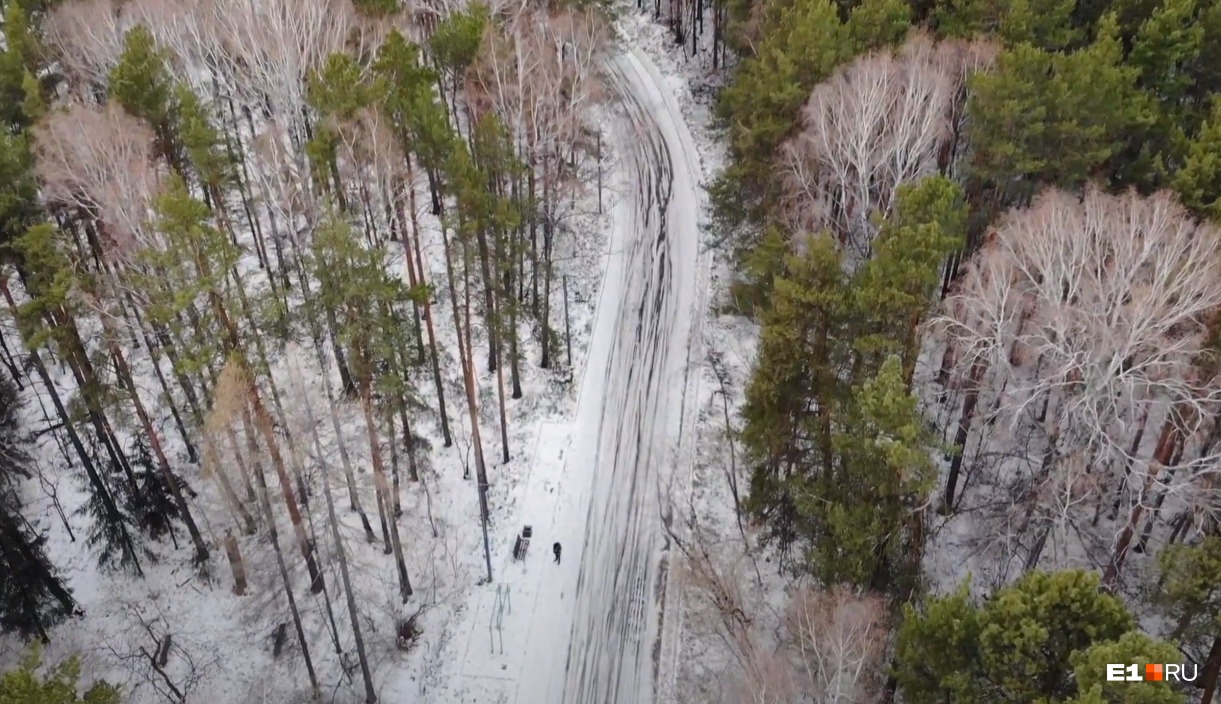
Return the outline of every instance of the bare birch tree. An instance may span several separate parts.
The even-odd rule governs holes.
[[[102,233],[104,248],[114,259],[122,260],[144,244],[151,212],[151,199],[159,189],[160,177],[154,166],[154,136],[152,130],[117,106],[109,105],[101,109],[72,105],[66,110],[49,114],[33,131],[33,149],[35,157],[35,172],[43,185],[43,197],[48,201],[92,214],[105,223]]]
[[[117,63],[123,51],[126,33],[132,22],[121,14],[120,6],[112,0],[83,0],[58,4],[49,14],[43,25],[46,45],[54,51],[62,63],[66,73],[77,87],[81,99],[90,102],[97,102],[107,81],[109,73]]]
[[[311,72],[322,65],[327,56],[344,50],[349,34],[355,27],[355,12],[349,0],[210,0],[207,6],[212,15],[210,19],[218,29],[217,36],[224,47],[224,75],[246,96],[258,104],[265,101],[269,110],[295,128],[301,119],[306,81]]]
[[[1221,454],[1214,446],[1185,457],[1177,471],[1167,472],[1177,445],[1205,434],[1221,400],[1221,383],[1198,366],[1214,315],[1221,303],[1221,264],[1214,255],[1221,238],[1215,226],[1196,222],[1169,194],[1113,196],[1091,187],[1082,198],[1058,191],[1045,192],[1029,207],[1009,214],[993,231],[937,324],[945,327],[956,349],[955,378],[977,377],[991,408],[989,422],[1036,430],[1030,447],[991,449],[1019,457],[1002,465],[1010,496],[1026,504],[1021,528],[1039,528],[1027,544],[1026,569],[1035,566],[1050,534],[1065,541],[1089,527],[1108,489],[1129,507],[1127,517],[1114,526],[1108,580],[1116,579],[1136,525],[1156,490],[1177,494],[1203,491],[1202,479],[1216,471]],[[1146,423],[1162,431],[1142,436]],[[1011,430],[1010,437],[1032,436]]]
[[[883,663],[889,638],[886,602],[882,598],[858,595],[845,588],[820,591],[805,587],[800,589],[791,597],[788,630],[796,642],[794,647],[807,677],[808,688],[804,690],[817,701],[826,704],[862,704],[877,700],[883,686],[885,669]]]
[[[846,261],[850,267],[869,258],[876,231],[875,213],[888,214],[900,186],[949,167],[942,163],[955,138],[954,126],[965,98],[963,79],[971,70],[987,65],[987,51],[954,43],[935,44],[927,34],[917,33],[897,53],[883,52],[867,55],[842,68],[814,89],[802,112],[803,130],[781,146],[780,161],[784,191],[782,212],[792,232],[811,233],[827,229],[834,233],[848,254]]]

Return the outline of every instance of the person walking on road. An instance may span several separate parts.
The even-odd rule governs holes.
[[[555,564],[560,564],[561,558],[561,545],[558,541],[553,544],[553,551],[555,558],[554,560]]]

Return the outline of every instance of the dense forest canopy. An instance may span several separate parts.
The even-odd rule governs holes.
[[[793,583],[777,659],[750,635],[755,627],[723,588],[716,601],[756,701],[1210,702],[1221,681],[1221,495],[1221,383],[1217,327],[1221,301],[1221,0],[659,0],[650,8],[684,51],[697,53],[707,25],[721,87],[714,107],[730,160],[711,188],[717,234],[737,269],[728,306],[758,323],[758,347],[734,438],[748,474],[740,517]],[[562,374],[567,294],[558,253],[582,236],[584,198],[600,188],[610,15],[595,3],[399,3],[392,0],[7,0],[0,74],[0,282],[5,320],[0,330],[0,628],[45,641],[65,619],[84,616],[46,547],[46,523],[83,526],[92,559],[127,580],[167,560],[238,595],[266,591],[286,613],[313,692],[329,652],[310,632],[353,644],[365,701],[377,701],[338,514],[357,515],[360,539],[385,554],[399,606],[420,587],[403,553],[433,522],[431,449],[466,442],[480,526],[487,530],[494,463],[513,457],[512,410],[533,374]],[[42,677],[36,658],[0,679],[0,700],[12,690],[32,702],[77,702],[77,661]],[[1194,684],[1146,683],[1125,690],[1099,678],[1102,663],[1152,661],[1197,663]],[[31,515],[28,488],[62,472],[81,487],[86,517]],[[156,648],[140,661],[174,699],[187,685],[162,671],[172,640],[142,621]],[[329,618],[311,632],[297,600],[321,594]],[[103,684],[79,701],[112,702],[117,695]],[[408,618],[394,627],[409,642],[416,628]]]
[[[794,661],[832,671],[865,662],[888,677],[829,680],[790,674],[829,701],[947,701],[1211,701],[1221,675],[1221,627],[1215,618],[1213,550],[1217,537],[1221,379],[1217,377],[1218,256],[1217,46],[1221,46],[1221,4],[1207,0],[844,2],[767,0],[718,4],[716,37],[733,55],[715,106],[730,161],[711,190],[720,237],[734,251],[737,275],[729,303],[760,323],[759,352],[745,392],[740,436],[751,484],[742,506],[798,584],[816,584],[825,596],[796,599],[793,609],[840,636],[825,643],[785,620]],[[1065,590],[1072,569],[1095,570],[1104,590],[1151,617],[1108,630],[1082,623],[1084,639],[1018,668],[1039,685],[999,680],[1000,659],[1059,637],[1046,627],[1027,644],[967,642],[971,638],[1016,638],[1032,626],[998,619],[1008,589]],[[1199,665],[1194,688],[1153,692],[1117,691],[1081,666],[1104,661],[1160,657]],[[885,598],[884,616],[866,621],[842,587]],[[755,691],[785,679],[756,659],[744,675]],[[859,640],[879,631],[898,635],[893,659]],[[970,575],[972,588],[950,598],[935,595]],[[1071,586],[1093,595],[1098,582]]]

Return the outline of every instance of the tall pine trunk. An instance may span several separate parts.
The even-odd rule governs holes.
[[[449,236],[443,227],[442,236],[448,282],[451,294],[452,306],[459,354],[472,430],[472,438],[476,467],[477,487],[483,533],[488,580],[492,578],[489,541],[487,532],[489,517],[487,498],[488,481],[482,446],[474,373],[474,367],[470,352],[469,309],[470,291],[467,285],[464,292],[466,327],[464,332],[462,311],[459,309]]]
[[[370,448],[375,485],[382,512],[387,516],[391,547],[394,555],[398,574],[401,597],[404,603],[413,593],[406,567],[397,525],[393,515],[394,507],[386,478],[373,404],[369,364],[365,359],[360,377],[360,394]]]
[[[278,568],[285,591],[291,615],[308,673],[312,690],[316,692],[318,688],[318,682],[309,651],[309,647],[301,621],[290,576],[280,543],[274,515],[270,502],[267,484],[260,464],[256,462],[255,476],[258,487],[259,500],[270,537]]]
[[[412,248],[408,248],[406,235],[403,240],[407,258],[411,257],[413,248],[420,286],[427,292],[423,305],[433,377],[438,399],[438,410],[443,438],[443,445],[448,448],[452,446],[452,439],[446,406],[444,386],[440,370],[440,363],[433,318],[433,311],[431,301],[431,292],[428,288],[427,274],[424,267],[420,241],[420,229],[416,212],[416,197],[413,185],[409,189],[409,199]]]
[[[184,497],[179,480],[173,472],[164,451],[159,433],[155,428],[143,404],[127,363],[114,338],[108,316],[103,312],[100,317],[108,333],[107,345],[116,366],[116,372],[123,386],[127,388],[140,423],[146,435],[160,472],[191,538],[195,551],[195,562],[201,564],[209,559],[209,550],[195,522],[189,506]]]
[[[503,365],[499,359],[501,322],[498,308],[500,303],[496,294],[498,277],[493,274],[493,264],[487,241],[487,234],[485,228],[480,228],[477,238],[477,243],[483,282],[489,343],[489,371],[496,373],[498,397],[499,420],[502,444],[502,462],[507,463],[511,460],[507,430],[507,422]],[[499,270],[499,260],[494,267]]]
[[[366,696],[365,704],[376,704],[377,700],[360,625],[360,617],[350,575],[343,539],[339,529],[330,482],[329,469],[317,430],[317,425],[310,404],[306,403],[305,408],[315,451],[318,456],[321,469],[324,498],[326,503],[331,536],[335,546],[335,556],[338,563],[360,668]],[[373,535],[367,519],[362,511],[361,516],[368,537],[371,543]],[[346,477],[351,487],[351,474],[349,469]]]
[[[376,539],[366,512],[360,501],[354,476],[353,467],[347,445],[343,435],[334,387],[331,382],[330,370],[324,345],[322,327],[315,315],[307,314],[307,321],[312,339],[315,355],[325,392],[332,429],[335,434],[337,447],[346,479],[349,496],[350,509],[358,514],[368,542],[373,543]],[[305,267],[298,261],[296,272],[304,301],[307,310],[312,307],[313,295]]]
[[[299,547],[307,566],[311,581],[311,593],[319,593],[323,587],[323,578],[315,559],[313,547],[308,538],[284,460],[275,437],[272,420],[252,379],[247,381],[246,391],[250,405],[254,412],[256,428],[262,436],[278,479],[282,494]]]

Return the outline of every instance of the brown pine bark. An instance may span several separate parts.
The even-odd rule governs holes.
[[[469,286],[467,286],[464,295],[467,326],[464,331],[462,321],[463,315],[459,309],[449,236],[446,230],[442,227],[442,236],[448,282],[451,295],[452,305],[460,362],[462,370],[467,403],[472,429],[472,438],[476,467],[477,487],[484,538],[486,563],[489,582],[492,577],[489,540],[487,533],[489,514],[486,494],[488,486],[486,468],[483,453],[474,380],[474,367],[469,350],[470,333],[469,328]]]
[[[384,208],[384,215],[390,224],[392,233],[391,239],[397,239],[402,244],[404,255],[404,263],[409,287],[414,291],[420,290],[420,280],[417,274],[409,240],[408,225],[402,216],[401,203],[398,203],[387,194],[383,194],[383,200],[386,204]],[[421,310],[421,302],[413,295],[411,299],[412,317],[412,334],[416,348],[416,363],[422,365],[428,360],[423,337],[423,326]],[[393,201],[395,206],[390,206]]]
[[[243,560],[238,542],[231,532],[227,531],[224,538],[224,545],[234,578],[233,593],[238,596],[244,596],[247,586],[247,579]]]
[[[360,394],[370,448],[375,485],[381,512],[387,518],[390,540],[390,545],[394,555],[398,574],[401,597],[404,604],[413,592],[406,568],[397,523],[393,518],[394,507],[385,473],[372,397],[370,371],[366,360],[361,360],[360,384]]]
[[[425,321],[431,360],[432,371],[438,399],[438,410],[443,438],[443,447],[452,447],[452,442],[442,377],[440,371],[440,364],[431,304],[431,291],[423,303]],[[428,284],[426,271],[424,267],[419,236],[420,231],[416,209],[415,187],[409,186],[409,200],[412,248],[408,248],[408,236],[404,233],[403,243],[406,257],[411,258],[414,249],[415,266],[418,276],[418,284],[427,290]]]
[[[247,394],[250,405],[254,412],[255,424],[266,446],[280,485],[281,491],[299,547],[307,566],[311,581],[311,592],[317,594],[323,589],[323,578],[315,559],[312,545],[308,538],[286,466],[274,434],[272,420],[263,402],[257,389],[252,380],[247,382]]]
[[[195,549],[195,560],[198,565],[206,562],[210,556],[209,550],[195,522],[189,506],[186,501],[177,477],[173,473],[163,449],[160,435],[155,428],[143,404],[127,363],[114,338],[108,316],[104,312],[100,317],[107,332],[107,346],[116,365],[116,371],[122,384],[128,390],[139,421],[146,435],[160,473],[171,495],[190,536]]]
[[[316,691],[318,687],[317,677],[312,662],[307,641],[300,617],[291,580],[280,543],[274,515],[270,504],[269,493],[263,471],[257,465],[255,475],[259,490],[259,498],[281,578],[285,591],[291,615],[310,679],[312,689]]]
[[[500,302],[496,293],[497,286],[493,271],[493,264],[487,241],[487,230],[481,227],[477,235],[477,244],[483,278],[483,283],[489,344],[489,371],[496,373],[497,381],[499,420],[502,443],[502,462],[507,463],[511,460],[507,430],[507,421],[503,364],[499,361],[500,345]],[[499,269],[499,262],[495,262],[495,268]]]

